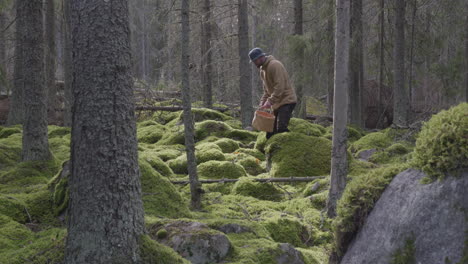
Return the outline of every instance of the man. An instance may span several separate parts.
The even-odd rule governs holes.
[[[260,102],[260,108],[273,109],[275,117],[274,129],[273,132],[267,132],[267,139],[277,133],[288,132],[288,124],[297,101],[296,94],[289,80],[288,74],[282,63],[270,55],[268,56],[259,48],[254,48],[249,53],[250,61],[254,63],[260,70],[260,75],[263,82],[263,90],[264,92]]]

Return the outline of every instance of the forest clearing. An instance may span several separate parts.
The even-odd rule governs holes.
[[[343,0],[329,1],[307,0],[197,0],[103,0],[5,0],[0,3],[0,264],[217,264],[463,264],[468,262],[468,1],[413,0]]]

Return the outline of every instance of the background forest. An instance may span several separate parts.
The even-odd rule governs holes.
[[[0,263],[68,263],[201,263],[261,264],[368,263],[468,263],[466,190],[468,161],[468,2],[464,0],[327,0],[131,0],[0,0]],[[250,124],[263,90],[257,67],[249,62],[248,51],[258,46],[284,63],[299,99],[288,131],[267,139],[264,132],[253,131]]]

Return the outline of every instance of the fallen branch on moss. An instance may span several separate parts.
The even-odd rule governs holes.
[[[318,179],[325,178],[325,176],[315,176],[311,177],[300,177],[278,178],[262,178],[254,179],[254,181],[266,183],[273,182],[309,182]],[[240,179],[218,179],[216,180],[199,180],[200,184],[207,183],[229,183],[236,182]],[[182,181],[171,181],[171,183],[176,184],[188,184],[191,182],[188,180],[184,180]]]
[[[183,107],[181,106],[138,106],[134,109],[138,111],[144,110],[147,111],[165,111],[174,112],[183,110]],[[227,108],[213,107],[212,110],[215,110],[221,112],[225,112],[231,109]]]

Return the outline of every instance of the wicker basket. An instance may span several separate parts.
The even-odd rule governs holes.
[[[252,127],[259,131],[272,132],[274,127],[275,117],[272,113],[261,109],[255,111],[254,117],[252,123]]]

